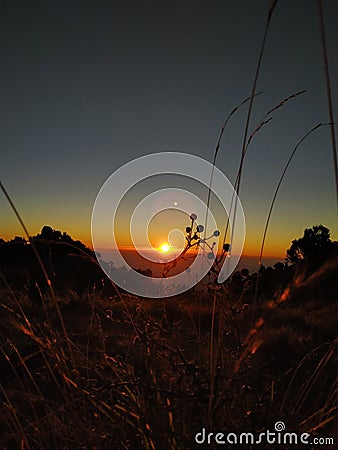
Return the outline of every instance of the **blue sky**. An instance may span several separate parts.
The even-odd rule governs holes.
[[[108,176],[122,165],[139,156],[161,151],[179,151],[193,154],[211,161],[221,125],[229,111],[249,95],[270,2],[263,0],[237,0],[205,2],[198,0],[166,3],[151,1],[107,2],[103,1],[45,2],[3,1],[0,7],[0,112],[1,178],[34,235],[45,223],[90,243],[91,211],[98,191]],[[268,110],[292,93],[305,89],[306,93],[290,102],[274,114],[273,120],[258,133],[245,159],[240,196],[247,220],[247,253],[254,254],[258,252],[267,214],[276,184],[291,151],[301,137],[319,122],[326,122],[328,117],[321,52],[317,2],[309,0],[284,0],[278,2],[272,19],[258,84],[261,95],[255,99],[251,125],[252,130]],[[321,223],[329,227],[336,239],[337,221],[334,175],[328,127],[320,129],[307,140],[296,155],[287,173],[271,220],[266,249],[268,254],[282,254],[293,239],[302,235],[304,228]],[[217,165],[233,182],[238,168],[246,114],[245,106],[236,114],[226,130]],[[338,3],[323,0],[334,105],[336,110],[338,93],[334,81],[338,79],[338,36],[336,30],[338,19]],[[9,238],[22,232],[4,197],[0,201],[0,237]]]

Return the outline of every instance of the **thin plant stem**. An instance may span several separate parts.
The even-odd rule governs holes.
[[[320,23],[321,39],[323,60],[325,76],[325,80],[327,96],[328,108],[330,127],[330,131],[332,148],[334,169],[335,175],[336,191],[337,213],[338,211],[338,172],[337,151],[336,138],[335,134],[333,109],[331,87],[329,71],[329,67],[327,51],[326,37],[324,20],[322,4],[322,0],[317,0],[319,12]]]
[[[242,173],[244,159],[246,154],[249,142],[248,141],[248,135],[253,105],[254,98],[258,95],[256,91],[257,84],[262,62],[264,50],[270,25],[271,19],[275,8],[279,0],[272,0],[270,6],[264,32],[263,39],[261,45],[252,87],[251,94],[248,98],[249,100],[249,104],[245,127],[242,147],[240,163],[235,184],[235,190],[237,194],[235,200],[234,212],[233,219],[233,225],[235,221],[237,209],[237,201],[240,190],[240,184]],[[226,238],[229,226],[229,222],[230,218],[228,217],[225,233],[224,232],[223,245],[224,245]],[[232,209],[233,199],[232,197],[230,209]],[[233,241],[233,231],[232,235],[231,242]],[[216,151],[214,159],[215,159],[217,155]],[[216,147],[217,153],[219,149]],[[249,138],[251,142],[252,138],[253,137]]]
[[[210,179],[207,200],[207,205],[205,221],[204,240],[206,237],[206,233],[208,218],[208,214],[210,203],[211,194],[214,171],[216,163],[217,156],[220,148],[225,129],[228,123],[231,118],[239,108],[249,101],[251,97],[247,97],[247,98],[233,108],[231,112],[228,115],[222,126],[215,149],[213,158],[211,176],[210,174]],[[261,94],[261,92],[255,94],[256,97]]]
[[[21,441],[21,448],[24,448],[24,446],[29,450],[31,449],[28,438],[22,426],[19,418],[15,408],[7,394],[6,390],[5,389],[1,383],[0,384],[0,388],[8,406],[12,414],[14,421],[16,424],[17,428],[20,432],[22,440]]]
[[[261,267],[262,259],[268,228],[270,221],[272,213],[279,190],[285,175],[292,160],[297,151],[300,146],[312,133],[318,129],[323,126],[333,126],[338,124],[336,123],[320,123],[315,126],[302,137],[298,142],[291,153],[281,175],[275,190],[268,213],[263,235],[262,241],[259,258],[259,268]],[[257,299],[260,272],[258,271],[257,277],[253,304],[255,304]]]
[[[212,318],[211,322],[210,339],[209,357],[210,371],[210,387],[208,407],[208,421],[207,419],[208,427],[212,425],[211,421],[212,413],[211,415],[213,401],[214,389],[215,380],[216,360],[214,364],[214,345],[213,347],[214,333],[215,318],[216,308],[216,293],[214,293],[213,299]]]
[[[245,127],[243,139],[242,150],[239,169],[238,172],[238,180],[236,190],[237,195],[235,199],[234,213],[233,220],[235,224],[236,213],[237,211],[237,201],[240,191],[240,187],[243,165],[247,144],[247,140],[253,105],[257,84],[262,62],[264,50],[271,21],[273,13],[278,2],[278,0],[272,0],[269,10],[268,15],[266,22],[264,33],[259,55],[252,88],[249,104],[247,117]],[[232,235],[232,241],[233,239],[234,229]]]
[[[53,302],[55,306],[60,322],[62,329],[64,335],[67,343],[71,358],[73,354],[65,324],[63,319],[62,314],[56,299],[56,296],[47,272],[39,253],[29,232],[19,212],[7,191],[4,186],[0,180],[0,187],[2,191],[9,203],[14,212],[24,231],[28,240],[31,244],[40,266],[49,288]]]
[[[305,93],[307,90],[302,90],[288,96],[281,101],[271,109],[267,112],[265,114],[259,123],[249,137],[245,148],[244,155],[244,159],[250,146],[254,138],[261,129],[272,120],[271,114],[282,107],[288,102],[293,99]],[[236,189],[239,179],[239,172],[238,170],[235,182],[235,190],[233,193],[231,200],[229,213],[227,221],[223,238],[223,242],[222,247],[224,246],[227,237],[230,224],[230,218],[233,206],[234,198]]]

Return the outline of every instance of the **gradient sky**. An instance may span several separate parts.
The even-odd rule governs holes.
[[[159,1],[26,1],[4,0],[0,3],[0,116],[1,179],[22,215],[31,233],[36,234],[45,223],[89,244],[92,206],[101,186],[112,172],[135,157],[162,151],[179,151],[193,154],[211,161],[221,125],[229,111],[249,95],[270,2],[266,0]],[[321,50],[317,4],[315,0],[280,0],[273,15],[258,85],[261,95],[255,100],[251,126],[252,130],[267,111],[289,95],[303,89],[308,91],[276,112],[272,121],[256,136],[245,160],[240,195],[247,221],[246,254],[258,254],[266,218],[275,187],[290,153],[300,138],[316,124],[328,120]],[[266,255],[283,255],[293,239],[302,235],[304,228],[321,223],[330,228],[334,239],[338,239],[333,162],[328,126],[314,133],[299,149],[285,177],[272,217],[266,245]],[[245,106],[236,114],[226,130],[217,165],[233,183],[238,169],[246,112]],[[323,0],[334,105],[337,110],[338,50],[338,2]],[[4,197],[0,195],[0,237],[7,239],[23,233]]]

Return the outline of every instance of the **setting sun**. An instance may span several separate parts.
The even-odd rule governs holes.
[[[168,252],[170,249],[170,245],[167,243],[163,243],[160,247],[160,251],[164,253]]]

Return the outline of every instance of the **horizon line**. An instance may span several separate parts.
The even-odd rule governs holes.
[[[127,245],[123,246],[120,246],[119,249],[123,251],[133,251],[137,252],[137,249],[132,246]],[[263,255],[262,258],[279,258],[285,259],[285,255],[278,255],[274,254],[272,255]],[[152,252],[159,251],[159,250],[155,248],[151,248],[144,246],[138,248],[142,251],[146,251]],[[242,253],[241,257],[259,258],[260,254],[252,254]],[[118,250],[115,248],[99,247],[98,246],[97,251],[114,251]],[[195,251],[194,247],[188,251]],[[175,247],[174,249],[179,250],[179,248]],[[221,253],[219,250],[218,254]],[[95,251],[94,248],[93,251]]]

